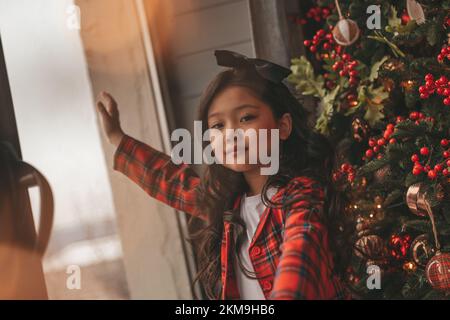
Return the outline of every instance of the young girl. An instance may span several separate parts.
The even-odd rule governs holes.
[[[281,81],[291,71],[265,60],[253,59],[228,51],[216,51],[218,65],[230,67],[217,75],[208,86],[201,97],[199,117],[202,122],[203,132],[210,128],[218,129],[223,132],[227,129],[278,129],[280,142],[279,171],[273,175],[261,175],[261,164],[215,163],[207,166],[204,176],[200,178],[187,163],[175,165],[169,156],[123,133],[120,125],[117,104],[108,93],[102,92],[97,105],[105,133],[110,142],[117,147],[114,158],[114,169],[123,173],[145,190],[149,195],[173,207],[203,220],[203,227],[195,236],[199,267],[198,277],[209,299],[332,299],[345,298],[345,291],[336,273],[329,241],[331,231],[327,227],[331,219],[329,182],[332,150],[327,140],[310,129],[307,124],[307,112]],[[246,139],[246,159],[248,159],[248,143]]]

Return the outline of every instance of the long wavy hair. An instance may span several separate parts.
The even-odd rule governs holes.
[[[208,111],[214,98],[228,86],[241,86],[248,89],[271,108],[273,115],[277,121],[284,113],[289,113],[292,118],[292,131],[288,139],[280,142],[280,153],[279,170],[277,174],[269,176],[263,188],[261,195],[264,205],[272,207],[286,206],[288,204],[272,203],[265,192],[271,187],[281,187],[287,184],[295,176],[308,176],[322,183],[325,190],[326,198],[324,211],[330,239],[335,239],[339,233],[337,220],[341,211],[341,207],[338,194],[333,187],[331,176],[335,160],[333,147],[326,137],[314,131],[308,124],[308,113],[284,83],[276,84],[260,77],[253,68],[231,68],[221,72],[214,78],[203,92],[200,101],[198,118],[202,121],[203,133],[207,130]],[[198,201],[202,211],[206,213],[208,220],[198,231],[191,235],[197,253],[198,273],[194,282],[200,281],[208,299],[218,299],[220,295],[221,257],[220,252],[225,214],[230,213],[235,197],[249,190],[243,174],[227,168],[220,164],[211,164],[206,167],[201,183]],[[235,250],[239,265],[247,277],[255,278],[255,274],[243,267],[239,254],[245,235],[245,226],[238,213],[234,212],[229,219],[236,236]],[[334,253],[343,252],[335,247],[340,246],[342,241],[332,240],[330,244]],[[336,253],[335,262],[342,259]],[[341,271],[335,266],[334,270]]]

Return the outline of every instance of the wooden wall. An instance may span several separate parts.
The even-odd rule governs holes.
[[[249,56],[254,56],[248,0],[146,0],[146,9],[149,23],[152,30],[152,37],[159,54],[158,59],[163,61],[169,96],[171,106],[167,105],[174,115],[174,121],[171,125],[172,129],[180,127],[192,129],[194,119],[196,119],[199,96],[209,82],[222,68],[216,65],[214,50],[219,49],[233,50]]]

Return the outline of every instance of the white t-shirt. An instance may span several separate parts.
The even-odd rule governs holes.
[[[241,260],[246,269],[255,272],[251,262],[248,249],[256,230],[265,207],[261,200],[261,194],[251,196],[247,196],[246,194],[241,198],[240,215],[245,223],[247,236],[244,240],[240,252]],[[237,282],[241,300],[265,300],[265,296],[257,279],[248,278],[241,269],[236,259],[235,266]],[[271,199],[273,195],[277,192],[277,188],[271,187],[267,191],[268,198]]]

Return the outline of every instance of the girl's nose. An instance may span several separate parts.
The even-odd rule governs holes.
[[[244,137],[244,133],[242,129],[238,128],[230,128],[226,130],[225,131],[225,139],[226,143],[233,143]]]

